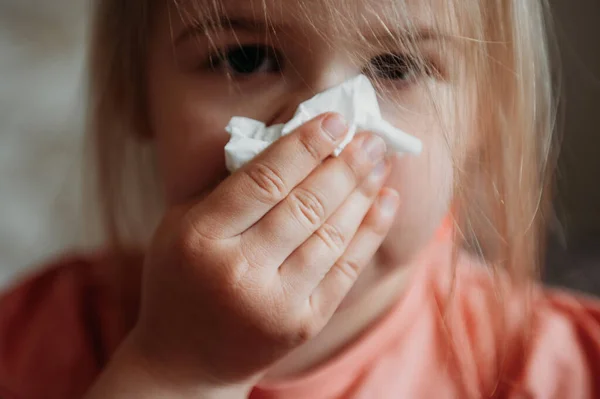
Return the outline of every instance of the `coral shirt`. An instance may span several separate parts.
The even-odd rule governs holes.
[[[290,380],[258,385],[249,396],[253,399],[272,398],[298,399],[341,398],[577,398],[600,398],[600,307],[598,303],[559,292],[551,293],[539,290],[528,303],[519,296],[499,287],[498,279],[482,266],[465,258],[459,259],[455,273],[451,273],[448,242],[439,242],[428,250],[420,268],[409,287],[390,310],[341,353],[308,373]],[[17,286],[0,299],[0,397],[4,399],[65,399],[81,397],[101,371],[132,325],[125,319],[110,285],[99,283],[98,273],[111,259],[107,257],[65,259]]]

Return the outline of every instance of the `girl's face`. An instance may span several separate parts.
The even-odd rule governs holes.
[[[411,156],[395,159],[388,185],[400,192],[401,204],[395,224],[380,251],[392,266],[401,264],[429,239],[448,211],[451,198],[453,167],[448,139],[460,133],[444,130],[453,123],[444,114],[454,108],[450,94],[454,87],[449,56],[457,57],[456,52],[438,50],[453,47],[452,38],[433,28],[432,14],[421,7],[422,1],[409,1],[403,6],[416,33],[410,49],[397,44],[394,38],[406,32],[406,23],[388,19],[396,12],[383,0],[311,0],[299,1],[277,0],[222,0],[217,11],[211,4],[201,7],[190,1],[178,9],[166,5],[156,18],[149,52],[148,99],[151,131],[155,144],[166,201],[170,205],[191,201],[207,193],[227,175],[223,149],[229,137],[224,128],[233,115],[247,116],[271,124],[289,121],[299,103],[360,73],[371,77],[376,87],[380,86],[380,105],[386,120],[423,141],[425,151],[418,157]],[[427,64],[425,68],[415,65],[416,52],[420,53]],[[199,8],[211,11],[210,19],[202,20]]]

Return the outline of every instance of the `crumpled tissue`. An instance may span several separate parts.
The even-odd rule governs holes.
[[[404,153],[419,154],[422,150],[422,144],[420,140],[395,127],[383,119],[378,105],[376,92],[368,78],[362,74],[316,95],[304,103],[300,104],[293,118],[287,123],[267,126],[262,122],[248,118],[236,116],[231,119],[225,130],[232,136],[225,148],[226,167],[232,173],[251,160],[271,144],[282,136],[290,133],[303,124],[317,116],[326,112],[338,112],[345,118],[349,128],[347,135],[334,152],[333,156],[338,156],[358,131],[363,131],[367,130],[382,137],[386,143],[389,151]]]

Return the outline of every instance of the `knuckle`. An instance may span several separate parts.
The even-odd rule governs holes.
[[[374,224],[371,228],[374,234],[378,237],[385,237],[388,232],[390,228],[391,227],[389,223],[385,223],[384,221],[380,220],[378,220],[378,222]]]
[[[317,230],[315,234],[320,240],[324,242],[327,247],[336,252],[342,251],[347,241],[345,235],[341,232],[339,228],[334,225],[327,223],[325,223]]]
[[[325,326],[329,318],[327,313],[325,309],[326,305],[321,301],[315,301],[315,299],[312,295],[309,299],[309,306],[311,310],[312,316],[314,320],[317,320]]]
[[[223,285],[228,287],[234,293],[239,291],[243,291],[244,287],[253,285],[255,283],[250,276],[249,270],[252,268],[243,256],[238,254],[239,255],[234,257],[218,267],[217,273],[219,273],[221,277],[221,281]]]
[[[300,317],[295,313],[291,314],[274,311],[275,315],[268,317],[263,317],[257,327],[265,338],[279,346],[290,348],[296,347],[306,342],[315,336],[318,332],[315,323],[308,318]]]
[[[181,262],[182,266],[192,273],[196,277],[201,275],[205,278],[209,277],[214,283],[212,288],[220,287],[225,291],[231,292],[239,286],[241,282],[245,281],[249,265],[242,255],[226,253],[218,240],[207,237],[199,230],[196,225],[190,222],[186,222],[181,225],[179,229],[178,236],[174,243],[178,258]]]
[[[309,246],[302,245],[294,251],[293,260],[294,264],[302,265],[302,275],[306,278],[316,279],[321,280],[327,274],[327,269],[323,267],[319,259],[318,254],[311,250]],[[296,283],[298,285],[297,289],[304,289],[304,287]]]
[[[364,150],[353,141],[342,154],[342,158],[347,166],[347,173],[351,174],[356,180],[360,180],[367,175],[371,168],[372,163],[364,153]]]
[[[368,216],[365,220],[365,226],[370,230],[378,237],[384,237],[388,232],[391,227],[391,223],[386,221],[386,220],[379,210],[380,209],[372,209]]]
[[[351,282],[356,281],[360,273],[361,268],[359,264],[352,260],[348,259],[341,259],[333,266],[332,270],[336,272],[340,276],[347,279]]]
[[[250,242],[247,240],[245,235],[241,235],[239,243],[239,254],[243,263],[247,264],[250,268],[257,268],[262,267],[264,263],[266,258],[265,254],[269,253],[269,249],[260,243]]]
[[[363,179],[366,173],[366,170],[363,164],[357,162],[355,157],[349,156],[351,157],[346,156],[342,158],[342,167],[339,173],[347,180],[351,182],[355,187]]]
[[[202,235],[194,224],[190,222],[186,222],[181,225],[179,231],[178,238],[176,242],[178,253],[182,256],[185,263],[194,263],[200,255],[203,239]]]
[[[294,340],[298,343],[304,343],[310,340],[316,336],[320,332],[321,328],[313,320],[309,319],[310,320],[303,321],[297,328]]]
[[[254,190],[259,200],[268,204],[276,203],[283,199],[287,192],[286,184],[279,172],[275,169],[263,163],[254,163],[246,169],[245,173],[246,173],[250,180],[255,186],[257,190]]]
[[[375,198],[380,191],[382,187],[385,183],[385,180],[380,178],[380,176],[374,176],[368,175],[366,179],[362,183],[359,188],[360,192],[367,198],[371,200],[371,202],[375,200]]]
[[[313,160],[320,161],[323,157],[323,151],[320,150],[319,145],[320,141],[314,133],[316,129],[308,128],[302,133],[298,136],[298,140],[302,150],[308,154]]]
[[[290,197],[290,204],[293,214],[304,224],[313,227],[320,225],[325,218],[326,213],[324,203],[317,194],[306,189],[300,188],[295,189]]]

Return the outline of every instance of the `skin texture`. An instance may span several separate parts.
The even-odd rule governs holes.
[[[453,165],[441,121],[430,99],[446,95],[452,83],[444,75],[444,55],[435,53],[432,39],[419,41],[419,49],[440,73],[432,77],[417,70],[401,79],[375,79],[387,88],[379,100],[385,119],[422,140],[425,148],[420,157],[383,158],[383,142],[367,133],[359,134],[338,158],[327,158],[341,137],[331,139],[333,114],[322,115],[279,141],[237,173],[227,176],[223,148],[229,138],[223,128],[233,115],[243,115],[272,124],[289,120],[300,102],[365,70],[372,58],[391,51],[376,44],[367,51],[353,37],[336,34],[327,18],[308,22],[298,17],[297,2],[268,2],[275,30],[284,28],[276,38],[267,38],[263,28],[239,27],[211,32],[211,36],[182,34],[192,25],[173,8],[163,8],[155,20],[148,62],[148,115],[166,202],[169,208],[147,255],[140,322],[90,397],[149,391],[148,385],[171,394],[197,392],[207,397],[240,397],[261,377],[275,378],[303,371],[323,361],[352,340],[394,301],[402,289],[412,256],[429,241],[450,207]],[[212,45],[224,49],[241,44],[261,44],[285,53],[285,64],[275,72],[265,70],[243,76],[230,76],[228,65],[207,66]],[[367,35],[382,26],[381,1],[357,0],[337,10],[364,16],[357,30]],[[261,1],[224,1],[228,18],[260,18]],[[420,17],[423,13],[416,4],[410,6],[417,23],[426,28],[431,22]],[[361,53],[361,64],[352,54]]]
[[[340,43],[324,41],[336,36],[326,19],[311,30],[306,21],[291,18],[299,12],[294,7],[295,2],[286,2],[284,6],[271,4],[272,24],[285,26],[285,32],[279,32],[276,38],[265,40],[264,28],[213,31],[210,39],[202,35],[178,39],[192,24],[178,15],[193,12],[191,7],[179,12],[173,9],[167,10],[157,20],[151,51],[149,76],[151,124],[167,203],[174,205],[206,195],[227,173],[222,149],[229,138],[223,128],[233,115],[243,115],[272,124],[289,120],[300,102],[363,71],[368,62],[356,63],[351,54],[364,48],[354,43],[358,37],[342,37]],[[400,194],[402,204],[391,229],[370,267],[362,275],[341,308],[348,310],[336,330],[359,332],[358,324],[369,323],[370,318],[359,323],[352,320],[359,312],[349,308],[368,294],[376,296],[361,306],[374,318],[383,307],[378,303],[391,301],[401,291],[401,287],[392,288],[388,280],[403,281],[398,274],[406,271],[411,258],[429,239],[447,212],[451,198],[452,168],[450,153],[442,131],[442,123],[429,98],[445,96],[451,86],[443,77],[437,79],[417,75],[413,81],[379,81],[388,89],[379,101],[385,118],[400,128],[420,138],[424,145],[424,153],[418,157],[393,158],[390,176],[386,184]],[[259,73],[243,78],[228,78],[226,69],[216,70],[203,66],[211,53],[210,42],[219,48],[256,43],[271,45],[285,54],[288,67],[277,73]],[[229,17],[252,18],[261,8],[260,2],[230,2],[226,12]],[[436,52],[435,40],[419,42],[419,50],[444,74],[447,67],[444,55]],[[362,32],[367,35],[384,12],[365,13],[375,5],[373,1],[355,1],[356,10],[370,17],[361,25]],[[292,360],[289,365],[280,365],[283,375],[305,368],[310,364],[298,365]],[[342,346],[345,334],[338,332],[340,339],[327,339],[329,346],[315,341],[315,347]],[[375,47],[362,56],[368,59],[389,53],[389,49]],[[430,26],[431,21],[418,17],[423,12],[413,5],[413,13],[423,28]],[[319,356],[309,356],[303,363],[315,362]],[[382,284],[391,288],[374,294]],[[330,188],[335,191],[336,183],[333,178]],[[306,62],[307,50],[311,55],[310,62]]]
[[[342,19],[355,17],[356,13],[366,20],[360,23],[358,33],[347,32],[336,42],[341,32],[331,27],[331,19],[311,21],[315,26],[311,27],[308,21],[294,17],[301,13],[296,2],[266,1],[266,7],[273,25],[283,27],[266,41],[264,27],[213,32],[209,39],[201,35],[178,41],[179,37],[191,23],[179,15],[195,15],[191,5],[179,12],[172,7],[157,18],[149,63],[149,112],[167,204],[177,204],[202,195],[226,175],[222,148],[228,140],[224,127],[233,115],[246,116],[272,124],[288,121],[300,103],[320,92],[362,72],[371,58],[391,52],[381,46],[365,51],[364,45],[352,43],[357,41],[359,33],[385,35],[385,29],[379,21],[386,16],[385,1],[356,0],[336,9]],[[392,265],[408,260],[414,252],[426,242],[447,212],[450,199],[452,163],[442,124],[430,98],[446,97],[451,85],[443,78],[435,79],[418,76],[414,82],[380,81],[388,91],[380,103],[384,117],[401,129],[423,139],[424,151],[421,156],[395,160],[388,184],[402,195],[402,208],[382,252],[390,255]],[[282,72],[257,74],[243,79],[229,79],[222,70],[214,71],[204,66],[212,51],[211,43],[221,49],[238,44],[259,43],[272,46],[285,54],[285,65]],[[261,16],[262,1],[224,1],[225,12],[232,20],[238,16],[265,21]],[[447,76],[450,62],[446,58],[457,54],[439,54],[435,39],[418,42],[419,50]],[[419,2],[408,2],[409,13],[423,29],[430,28],[434,22],[420,16],[426,12],[418,6]],[[307,9],[319,9],[320,0],[307,1]],[[368,61],[358,63],[353,53],[358,53]],[[453,104],[443,104],[445,109],[453,109]],[[393,51],[404,51],[394,46]]]

